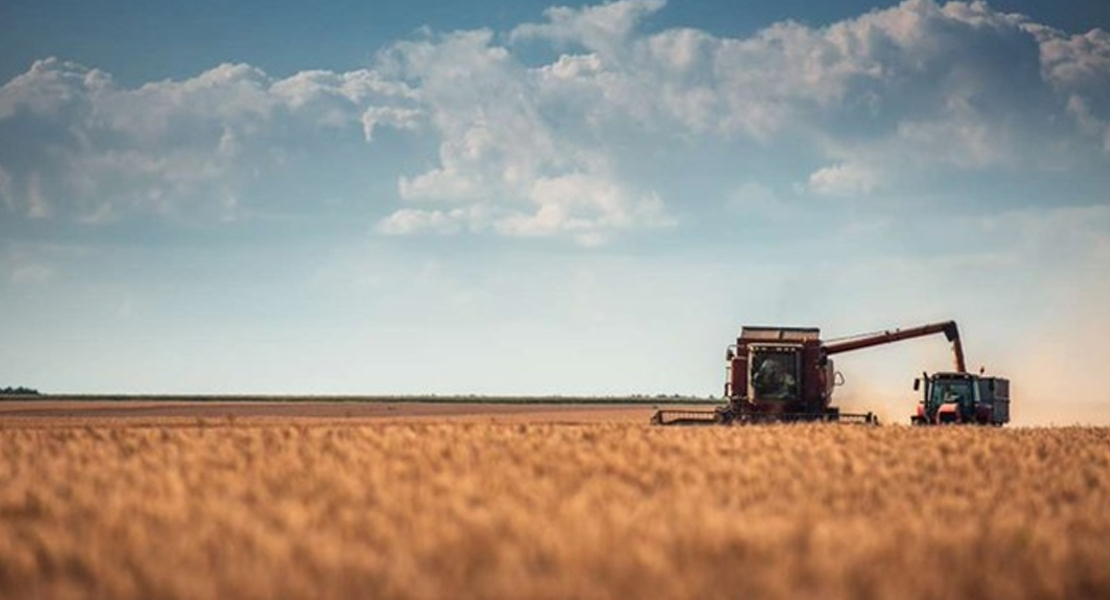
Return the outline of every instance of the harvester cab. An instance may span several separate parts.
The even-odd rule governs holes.
[[[731,400],[729,406],[718,411],[721,420],[727,422],[817,420],[835,420],[848,415],[842,415],[830,404],[837,377],[833,364],[820,338],[820,332],[818,328],[752,327],[742,327],[736,346],[731,347],[727,356],[725,396]],[[864,420],[871,418],[867,415],[858,415]]]
[[[932,425],[960,423],[1001,426],[1009,421],[1009,380],[1002,378],[965,373],[939,372],[914,380],[914,390],[922,392],[916,412],[910,419],[913,425]]]

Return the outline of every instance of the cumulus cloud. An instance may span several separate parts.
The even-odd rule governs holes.
[[[632,197],[623,187],[608,180],[578,173],[534,180],[524,203],[503,203],[484,202],[451,209],[417,209],[407,208],[396,211],[378,223],[376,231],[390,235],[404,235],[420,233],[448,234],[462,232],[480,233],[489,231],[512,237],[539,237],[566,236],[583,245],[590,246],[606,243],[614,232],[643,227],[663,227],[672,225],[673,221],[665,212],[661,200],[655,195]]]
[[[131,90],[117,86],[108,73],[52,58],[36,62],[29,71],[0,87],[0,195],[9,214],[38,218],[52,216],[90,223],[106,222],[125,214],[150,213],[161,215],[207,214],[210,218],[233,218],[251,189],[251,180],[281,167],[286,153],[322,130],[363,126],[368,135],[378,124],[409,128],[416,115],[404,106],[413,94],[400,82],[387,82],[368,70],[347,73],[305,72],[280,81],[249,65],[223,64],[186,80],[153,82]]]
[[[492,32],[469,32],[395,46],[391,57],[405,78],[415,80],[441,139],[439,166],[400,180],[401,196],[412,202],[535,204],[535,212],[495,222],[494,230],[504,233],[571,231],[585,224],[581,218],[559,218],[566,206],[534,192],[551,180],[605,182],[592,188],[593,227],[632,225],[600,189],[617,189],[635,214],[638,198],[659,199],[659,213],[650,209],[651,201],[638,208],[664,218],[643,220],[641,224],[665,222],[667,198],[650,189],[636,191],[616,174],[632,155],[620,143],[635,138],[662,145],[678,140],[752,140],[763,145],[798,144],[814,150],[826,166],[793,177],[806,180],[808,193],[833,196],[868,195],[909,177],[943,177],[944,172],[1002,169],[1014,172],[1067,164],[1075,156],[1077,131],[1107,146],[1103,96],[1110,90],[1103,31],[1074,36],[1034,23],[1024,16],[996,11],[986,4],[914,0],[817,29],[788,21],[773,25],[746,39],[723,38],[693,29],[671,29],[649,34],[640,31],[642,19],[663,7],[663,2],[630,0],[598,6],[548,9],[544,22],[519,25],[501,46]],[[563,53],[549,63],[529,68],[515,58],[515,44],[545,42]]]
[[[1105,95],[1107,82],[1110,77],[1110,33],[1097,29],[1084,33],[1069,36],[1049,28],[1030,24],[1026,29],[1035,35],[1040,43],[1040,52],[1043,72],[1047,80],[1061,89],[1092,92],[1101,95]]]
[[[665,192],[673,173],[636,171],[649,149],[682,146],[696,156],[702,146],[727,150],[736,143],[808,157],[779,179],[805,182],[800,191],[817,196],[877,195],[913,176],[943,181],[946,173],[993,169],[1014,174],[1106,160],[1110,149],[1110,35],[1100,29],[1072,35],[983,4],[913,0],[819,28],[783,21],[740,39],[687,28],[644,32],[643,20],[664,7],[664,0],[623,0],[595,6],[550,8],[537,23],[523,23],[503,33],[482,29],[441,34],[426,31],[381,50],[368,68],[349,72],[306,71],[278,81],[251,65],[223,64],[192,78],[121,89],[107,73],[54,59],[40,61],[0,89],[0,207],[26,218],[70,217],[93,224],[139,211],[167,215],[193,211],[224,219],[259,201],[257,180],[287,168],[291,156],[305,155],[305,141],[354,132],[367,144],[381,144],[383,126],[418,139],[436,152],[394,171],[396,197],[379,199],[377,231],[395,235],[474,232],[524,237],[561,236],[592,244],[622,232],[674,225],[673,206],[683,199]],[[552,59],[540,65],[521,57],[537,45],[550,51]],[[738,174],[731,186],[759,178],[755,172]]]
[[[438,166],[419,174],[399,177],[399,196],[411,203],[443,207],[402,209],[385,220],[379,229],[393,233],[423,231],[490,231],[512,236],[568,236],[584,243],[596,243],[616,231],[668,225],[661,201],[648,190],[637,190],[615,174],[609,154],[595,147],[587,127],[562,128],[555,114],[560,110],[574,111],[558,96],[565,91],[550,81],[552,77],[570,79],[591,69],[592,57],[563,57],[554,65],[529,70],[506,48],[495,44],[491,31],[453,33],[440,38],[395,45],[382,59],[388,67],[419,90],[421,109],[440,138]],[[603,27],[628,30],[611,16]],[[468,208],[462,212],[448,207],[462,205]]]
[[[1045,79],[1061,94],[1068,96],[1067,111],[1075,120],[1081,131],[1100,145],[1105,153],[1110,154],[1110,33],[1096,29],[1082,35],[1064,36],[1050,30],[1034,29],[1041,41],[1042,68]]]
[[[588,245],[603,242],[608,231],[641,226],[664,226],[670,224],[670,218],[665,215],[662,203],[657,196],[632,197],[626,189],[606,179],[578,173],[539,179],[534,183],[528,197],[538,207],[534,213],[511,215],[497,223],[498,231],[512,235],[541,236],[561,231],[571,232],[580,242]]]

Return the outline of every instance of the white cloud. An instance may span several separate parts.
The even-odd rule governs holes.
[[[496,203],[484,202],[451,209],[417,209],[407,208],[396,211],[378,223],[376,231],[389,235],[403,235],[427,233],[441,234],[494,232],[511,237],[545,237],[565,235],[582,245],[591,246],[604,243],[616,232],[645,228],[665,227],[673,224],[673,220],[667,216],[658,197],[653,196],[639,197],[630,196],[624,188],[605,179],[575,173],[556,177],[537,179],[527,195],[529,205],[516,208],[513,203]],[[449,181],[441,174],[436,183],[449,185]]]
[[[1070,103],[1053,72],[1069,72],[1068,78],[1110,97],[1110,69],[1105,62],[1106,33],[1097,31],[1067,40],[1063,33],[1036,25],[1023,16],[995,11],[985,4],[951,2],[941,6],[929,0],[910,0],[896,7],[873,12],[820,29],[789,22],[773,25],[746,39],[719,38],[696,30],[675,29],[644,36],[636,32],[640,18],[661,6],[658,2],[609,5],[603,16],[591,8],[549,11],[547,24],[519,26],[509,39],[547,39],[560,44],[578,44],[587,54],[567,54],[537,71],[540,117],[550,107],[571,111],[590,127],[587,135],[601,135],[600,145],[629,131],[650,132],[659,143],[692,135],[743,136],[772,145],[784,140],[808,140],[833,166],[811,173],[810,190],[824,194],[870,193],[887,182],[951,170],[1007,169],[1015,172],[1058,167],[1073,161],[1072,126],[1058,118]],[[1099,111],[1089,111],[1086,129],[1101,140],[1110,140]]]
[[[468,219],[467,211],[460,209],[455,209],[450,211],[407,209],[401,209],[379,222],[376,229],[380,233],[388,235],[406,235],[420,233],[452,234],[464,230]]]
[[[17,76],[3,86],[0,96],[0,119],[12,118],[19,110],[25,110],[37,115],[55,115],[75,107],[79,109],[111,86],[110,76],[96,69],[87,69],[74,63],[61,61],[55,58],[48,58],[34,63],[27,73]]]
[[[412,92],[403,83],[383,81],[375,72],[359,71],[338,74],[321,71],[304,72],[284,80],[273,79],[254,66],[224,64],[186,80],[149,83],[134,89],[119,88],[107,74],[70,62],[48,59],[36,62],[29,71],[0,87],[0,127],[18,127],[23,137],[0,140],[0,194],[8,211],[26,217],[55,217],[95,224],[138,213],[223,219],[234,218],[244,204],[262,204],[267,199],[250,196],[253,182],[280,168],[314,136],[327,136],[329,130],[363,128],[368,136],[375,126],[411,127],[418,117],[411,105]]]
[[[542,22],[521,24],[502,35],[489,30],[421,34],[380,51],[370,68],[341,73],[313,69],[279,80],[250,65],[224,64],[186,80],[157,82],[122,90],[106,73],[53,59],[44,60],[0,88],[0,128],[15,123],[35,134],[17,147],[6,135],[0,142],[0,191],[5,211],[20,215],[102,222],[141,212],[166,216],[190,214],[229,219],[263,202],[258,184],[303,156],[305,173],[313,170],[311,143],[352,132],[371,144],[381,144],[380,127],[394,128],[437,150],[435,157],[391,173],[401,205],[387,205],[377,230],[391,234],[477,232],[598,241],[621,232],[673,224],[672,172],[640,173],[640,160],[654,148],[687,147],[692,156],[738,143],[808,157],[777,179],[808,182],[803,189],[818,195],[870,194],[913,177],[943,181],[945,172],[996,169],[1016,176],[1105,158],[1110,149],[1110,35],[1099,30],[1075,36],[990,8],[987,4],[914,0],[815,29],[795,22],[776,23],[746,38],[721,37],[690,28],[642,32],[644,20],[664,6],[662,0],[627,0],[594,6],[548,9]],[[546,65],[522,61],[523,46],[539,44],[559,54]],[[723,185],[757,179],[762,173],[739,173]]]
[[[1110,76],[1110,33],[1099,29],[1095,29],[1083,34],[1069,36],[1056,30],[1039,26],[1031,26],[1027,29],[1036,36],[1040,43],[1040,53],[1043,72],[1046,80],[1061,88],[1070,90],[1083,89],[1105,92],[1105,87]]]
[[[361,117],[364,137],[367,142],[372,142],[374,129],[380,126],[387,126],[397,129],[416,129],[419,125],[421,114],[418,109],[383,106],[375,106],[367,109]]]
[[[876,176],[865,167],[854,164],[839,164],[822,168],[811,174],[808,180],[808,186],[814,192],[821,195],[847,197],[845,196],[865,195],[869,194],[875,189],[877,182]]]
[[[596,55],[562,57],[555,64],[530,70],[518,62],[506,48],[496,46],[489,31],[450,34],[437,40],[399,44],[386,54],[386,61],[403,79],[419,82],[420,101],[430,127],[440,136],[439,165],[419,174],[398,178],[400,197],[411,203],[443,206],[435,209],[402,209],[384,220],[378,230],[394,233],[426,231],[491,231],[512,236],[568,236],[582,243],[597,243],[616,231],[659,226],[668,222],[658,196],[638,192],[615,174],[608,154],[594,147],[588,127],[560,127],[552,114],[562,108],[574,116],[576,97],[556,80],[566,81],[575,89],[577,77],[598,71],[601,62]],[[451,207],[481,208],[486,221],[476,222],[468,217],[466,227],[457,222],[463,217]],[[614,21],[603,25],[624,30]]]
[[[271,88],[274,94],[282,99],[292,108],[297,109],[316,102],[334,100],[355,105],[362,105],[371,100],[383,98],[413,98],[416,94],[403,83],[387,80],[375,71],[363,69],[344,73],[337,73],[322,70],[302,71],[286,79],[274,82]]]
[[[665,0],[620,0],[595,6],[589,6],[578,9],[566,7],[553,7],[545,10],[546,23],[521,25],[514,29],[509,36],[512,41],[533,38],[540,38],[560,43],[575,43],[597,50],[618,48],[629,36],[642,18],[661,9],[665,4]]]
[[[542,236],[569,231],[581,244],[592,245],[603,242],[610,232],[641,227],[657,227],[671,224],[670,218],[665,215],[661,201],[655,196],[636,198],[629,196],[626,190],[610,181],[578,173],[539,179],[534,184],[529,196],[538,208],[535,213],[511,215],[496,222],[495,229],[502,233],[518,236]]]

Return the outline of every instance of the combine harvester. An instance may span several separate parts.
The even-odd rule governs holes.
[[[825,421],[877,424],[879,419],[872,413],[860,414],[843,413],[831,403],[834,387],[843,384],[843,376],[835,370],[831,355],[942,333],[952,345],[956,371],[928,375],[915,381],[914,389],[919,390],[924,382],[924,393],[911,422],[918,425],[953,423],[1005,424],[1009,419],[1008,380],[967,373],[963,351],[956,322],[948,321],[923,326],[856,336],[823,343],[818,328],[760,327],[743,327],[735,345],[727,347],[725,394],[729,404],[711,410],[660,409],[651,417],[654,425],[740,424]]]

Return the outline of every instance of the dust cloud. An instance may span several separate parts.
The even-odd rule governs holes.
[[[1110,425],[1110,391],[1106,386],[1107,366],[1110,362],[1110,349],[1106,346],[1110,337],[1110,319],[1103,314],[1105,304],[1085,295],[1073,303],[1072,310],[1052,314],[1053,318],[1016,325],[1025,334],[1004,347],[991,349],[1000,359],[999,370],[1011,380],[1011,415],[1013,425]],[[1100,294],[1097,299],[1110,299],[1110,294]]]
[[[1011,383],[1012,420],[1014,425],[1110,425],[1110,397],[1103,379],[1103,370],[1106,364],[1104,348],[1066,344],[1058,351],[1040,350],[1008,370]]]
[[[1110,392],[1100,376],[1108,361],[1101,355],[1107,353],[1106,349],[1063,343],[1056,351],[1044,347],[1035,354],[1004,361],[985,374],[1009,378],[1011,385],[1011,426],[1087,425],[1094,426],[1110,426]],[[912,388],[912,377],[901,386],[891,384],[881,378],[870,378],[861,373],[847,385],[836,389],[833,402],[844,413],[875,413],[883,424],[908,424],[920,397]]]
[[[875,414],[882,425],[897,424],[908,424],[915,408],[917,396],[909,389],[904,394],[890,388],[866,383],[862,381],[855,381],[852,385],[837,389],[834,393],[832,405],[839,407],[841,412],[863,414],[869,412]]]

